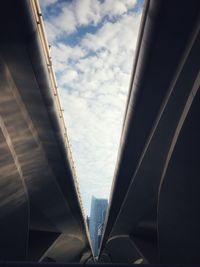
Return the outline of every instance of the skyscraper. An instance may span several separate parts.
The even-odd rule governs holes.
[[[91,206],[90,215],[89,229],[90,231],[92,246],[93,246],[94,256],[97,256],[100,244],[102,234],[103,230],[104,223],[106,212],[108,205],[108,200],[106,199],[99,199],[92,196]]]

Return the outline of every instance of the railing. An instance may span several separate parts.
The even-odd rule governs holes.
[[[76,172],[75,164],[73,159],[71,147],[64,118],[63,114],[64,110],[62,109],[58,90],[58,86],[56,80],[55,73],[53,68],[52,61],[50,53],[50,46],[48,43],[41,11],[38,0],[30,0],[31,5],[37,26],[38,33],[43,49],[45,57],[47,68],[48,66],[49,75],[53,90],[54,100],[56,106],[56,110],[58,111],[60,122],[62,129],[63,141],[64,139],[65,145],[66,153],[69,159],[73,175],[73,178],[80,205],[85,221],[85,213],[82,201],[78,179]]]

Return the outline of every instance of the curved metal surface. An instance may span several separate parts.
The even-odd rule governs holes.
[[[170,147],[189,97],[193,90],[193,86],[199,72],[200,64],[199,53],[200,49],[199,36],[199,24],[200,5],[199,1],[193,1],[188,8],[187,1],[181,1],[181,10],[179,1],[175,1],[172,12],[170,4],[165,1],[150,1],[144,25],[143,34],[138,57],[136,68],[133,79],[133,83],[128,104],[122,136],[118,164],[117,163],[113,192],[100,254],[105,253],[110,242],[113,238],[125,235],[134,243],[143,259],[150,263],[160,263],[160,255],[157,232],[159,222],[157,216],[158,194],[160,183]],[[112,251],[108,250],[112,259]],[[122,250],[121,258],[125,257]],[[113,246],[113,253],[117,249]],[[132,256],[136,253],[132,249]],[[167,262],[166,258],[161,263]],[[167,215],[164,220],[167,222]],[[168,249],[170,254],[170,245]],[[118,257],[120,258],[120,251]]]
[[[37,20],[38,16],[37,1],[31,0],[13,1],[9,0],[1,2],[0,31],[0,54],[3,72],[1,77],[0,86],[4,88],[4,84],[7,80],[9,90],[13,93],[8,96],[2,91],[3,96],[2,100],[7,104],[5,110],[1,109],[0,115],[13,144],[13,148],[15,152],[21,172],[28,197],[25,205],[30,205],[30,218],[25,211],[20,225],[14,228],[16,233],[28,228],[23,226],[26,221],[30,219],[29,238],[26,248],[28,255],[24,255],[24,259],[39,260],[51,246],[54,261],[61,260],[59,254],[61,249],[63,254],[62,261],[74,261],[78,262],[86,251],[92,256],[88,232],[82,210],[77,184],[73,162],[66,137],[66,128],[63,122],[63,116],[58,101],[51,75],[52,70],[47,64],[46,58],[48,54],[45,48],[45,38],[41,40],[41,21]],[[59,236],[64,237],[64,242],[60,249],[52,247],[56,240],[61,240]],[[11,250],[7,252],[7,260],[12,258],[17,260]],[[73,255],[66,245],[66,241],[70,243],[73,250]],[[16,239],[15,247],[20,248],[20,241]],[[7,168],[8,175],[12,172],[12,168]],[[81,245],[77,245],[77,240],[80,240]],[[42,246],[37,246],[37,242],[40,242]],[[7,242],[12,243],[10,237]],[[7,194],[3,198],[8,199]],[[11,231],[8,226],[7,232]]]
[[[107,218],[107,222],[102,245],[103,248],[111,231],[131,181],[136,169],[145,146],[161,107],[185,49],[193,27],[197,18],[199,10],[199,1],[193,0],[189,6],[187,1],[175,1],[172,9],[170,4],[166,1],[160,0],[156,1],[155,0],[146,1],[143,19],[140,32],[136,58],[130,89],[129,97],[127,104],[118,157],[111,194],[110,206]]]
[[[1,213],[0,224],[1,234],[0,243],[1,253],[0,258],[4,260],[23,260],[27,255],[28,234],[29,228],[29,222],[30,210],[27,191],[21,167],[19,162],[20,160],[16,151],[15,147],[19,142],[20,136],[16,137],[21,123],[19,120],[21,116],[15,101],[13,100],[14,92],[13,88],[10,83],[8,70],[0,57],[0,133],[1,137],[0,156],[0,186],[1,190],[0,197],[1,195],[0,207]],[[10,129],[13,129],[13,120],[15,120],[16,134]]]
[[[200,220],[199,204],[200,198],[199,190],[200,186],[199,176],[200,172],[199,156],[200,146],[200,127],[199,123],[200,109],[200,73],[198,74],[196,86],[190,96],[175,136],[169,151],[168,156],[162,176],[159,193],[158,212],[158,238],[160,262],[182,264],[199,264],[200,260],[199,251],[199,246],[200,232],[199,228]]]

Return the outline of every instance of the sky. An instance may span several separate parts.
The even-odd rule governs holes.
[[[115,168],[126,103],[138,34],[142,10],[143,0],[40,0],[40,4],[42,11],[48,41],[51,46],[51,51],[52,61],[56,76],[60,94],[61,102],[67,127],[81,193],[85,212],[89,215],[92,194],[98,198],[109,198]]]

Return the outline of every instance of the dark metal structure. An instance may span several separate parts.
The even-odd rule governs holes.
[[[88,232],[82,210],[80,196],[76,179],[74,166],[68,141],[61,108],[59,102],[57,89],[48,48],[42,23],[41,15],[37,1],[27,0],[7,0],[1,2],[0,17],[0,260],[15,260],[71,262],[83,262],[92,256]]]
[[[127,107],[125,116],[118,160],[116,169],[109,210],[101,248],[100,261],[122,262],[165,263],[200,263],[200,256],[199,252],[200,246],[200,214],[199,210],[200,196],[200,90],[200,2],[195,0],[189,1],[174,1],[152,0],[146,1],[141,26]]]

